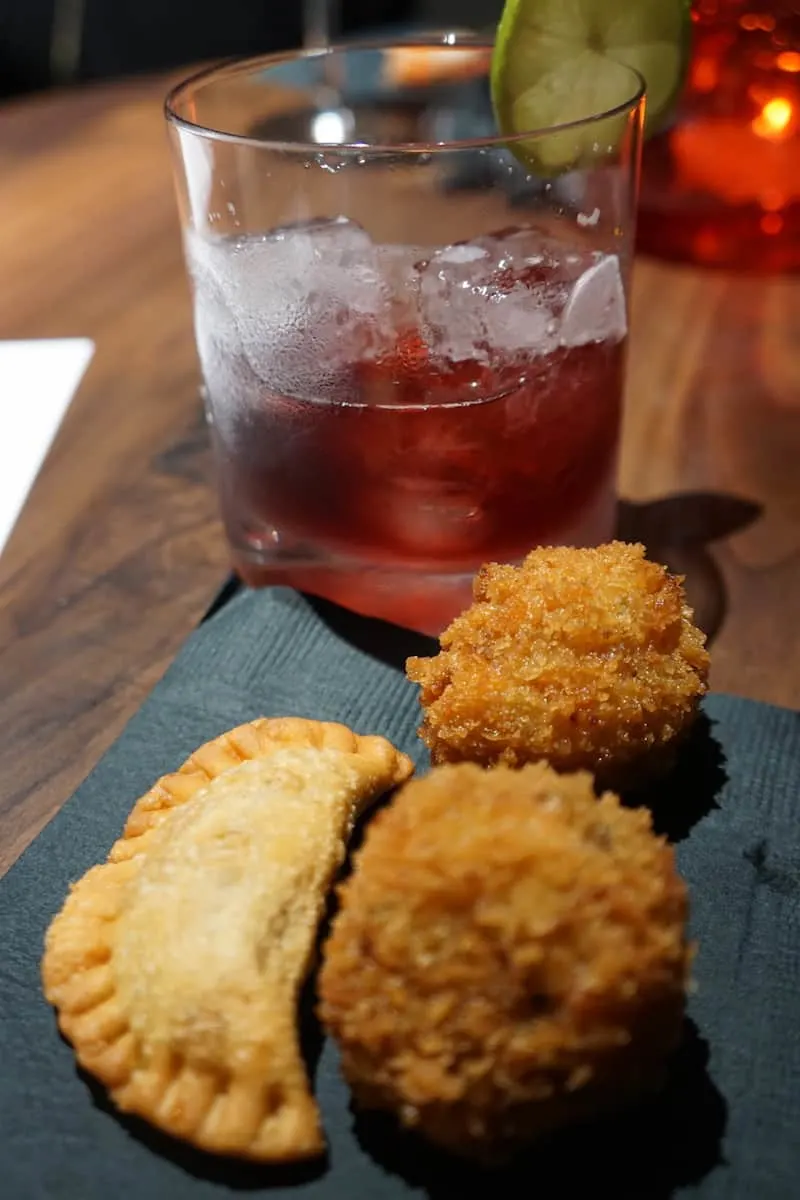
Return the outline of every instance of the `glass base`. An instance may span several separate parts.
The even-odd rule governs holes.
[[[362,615],[381,619],[430,636],[437,636],[472,602],[472,578],[482,563],[467,571],[436,571],[434,564],[429,571],[321,555],[316,561],[280,559],[259,546],[232,546],[233,567],[250,587],[285,585],[324,598]],[[554,545],[594,546],[610,540],[615,529],[616,495],[613,487],[605,486],[579,520],[554,531],[543,544]]]

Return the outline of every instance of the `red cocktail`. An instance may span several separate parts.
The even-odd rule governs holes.
[[[270,237],[201,246],[194,260],[199,342],[213,417],[224,518],[239,571],[249,583],[284,581],[425,630],[436,630],[465,604],[474,571],[486,560],[519,560],[534,544],[565,542],[593,544],[611,533],[626,328],[624,296],[616,258],[563,246],[535,229],[517,228],[431,253],[418,248],[371,247],[364,231],[350,222],[336,220],[283,230]],[[301,337],[293,341],[281,320],[237,324],[237,296],[245,274],[267,280],[279,277],[279,260],[320,253],[327,277],[305,298]],[[305,354],[308,339],[319,342],[319,384],[276,390],[269,378],[290,381],[316,369]],[[355,284],[346,278],[348,254],[372,265]],[[233,261],[237,295],[224,297]]]
[[[285,583],[426,632],[437,633],[469,600],[472,575],[486,560],[518,561],[536,544],[594,544],[613,534],[615,469],[628,323],[626,293],[641,111],[640,80],[623,75],[622,120],[599,122],[590,162],[553,178],[536,175],[531,147],[536,138],[571,137],[561,130],[528,135],[516,150],[501,138],[448,140],[459,127],[485,129],[485,80],[448,84],[398,106],[394,101],[358,108],[377,50],[352,50],[224,70],[185,86],[185,115],[174,125],[187,259],[193,283],[195,329],[205,385],[224,520],[236,568],[251,585]],[[271,142],[280,113],[259,124],[273,66],[293,98],[304,76],[327,65],[357,80],[351,107],[318,114],[335,146]],[[250,122],[240,115],[212,134],[230,94],[257,114]],[[294,130],[306,109],[291,109]]]

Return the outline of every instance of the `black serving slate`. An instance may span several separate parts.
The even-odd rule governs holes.
[[[616,1200],[661,1200],[673,1196],[720,1200],[794,1200],[800,1186],[800,714],[721,696],[709,697],[704,720],[676,775],[655,805],[658,824],[677,840],[680,865],[693,890],[693,930],[700,944],[686,1037],[668,1088],[658,1102],[602,1126],[573,1133],[493,1177],[459,1165],[397,1134],[389,1120],[353,1116],[332,1049],[308,1021],[308,1050],[331,1150],[325,1163],[273,1172],[208,1158],[111,1112],[102,1092],[79,1074],[39,989],[38,965],[44,931],[71,881],[106,854],[136,796],[207,738],[254,715],[298,714],[339,721],[390,737],[424,766],[424,752],[415,737],[416,695],[401,673],[404,656],[425,645],[422,639],[280,590],[236,595],[190,638],[172,668],[89,778],[0,884],[0,1196],[5,1200],[205,1200],[244,1191],[283,1200],[399,1200],[402,1196],[535,1198],[541,1200],[605,1193]]]

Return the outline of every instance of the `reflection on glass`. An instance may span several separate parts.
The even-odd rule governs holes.
[[[303,47],[308,50],[320,49],[329,45],[338,32],[338,0],[303,0]]]

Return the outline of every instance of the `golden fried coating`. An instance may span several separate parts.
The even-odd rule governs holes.
[[[693,623],[680,578],[644,558],[644,547],[617,542],[594,549],[545,548],[532,551],[521,566],[489,565],[482,568],[474,582],[474,603],[440,636],[441,652],[432,658],[409,658],[407,677],[420,685],[424,719],[420,731],[435,763],[465,761],[516,766],[544,759],[561,772],[587,768],[606,786],[627,787],[668,768],[706,690],[709,661],[704,635]]]
[[[666,1060],[679,1040],[691,951],[686,942],[687,890],[675,868],[672,848],[653,834],[648,811],[623,808],[610,792],[596,800],[588,774],[558,775],[543,763],[489,771],[463,764],[436,768],[425,778],[408,784],[370,826],[352,876],[340,888],[341,906],[325,949],[320,982],[320,1018],[340,1045],[344,1072],[362,1106],[393,1110],[403,1123],[451,1150],[480,1157],[499,1157],[523,1141],[621,1106],[661,1083]]]
[[[357,814],[388,788],[408,778],[413,764],[383,738],[359,736],[340,724],[279,717],[246,723],[199,748],[175,774],[164,776],[137,803],[106,862],[90,869],[74,886],[47,932],[41,973],[46,997],[57,1009],[60,1029],[73,1045],[79,1064],[107,1086],[116,1105],[203,1149],[263,1161],[288,1162],[322,1153],[324,1142],[299,1045],[296,1001],[310,962],[329,884],[345,855],[345,843]]]

